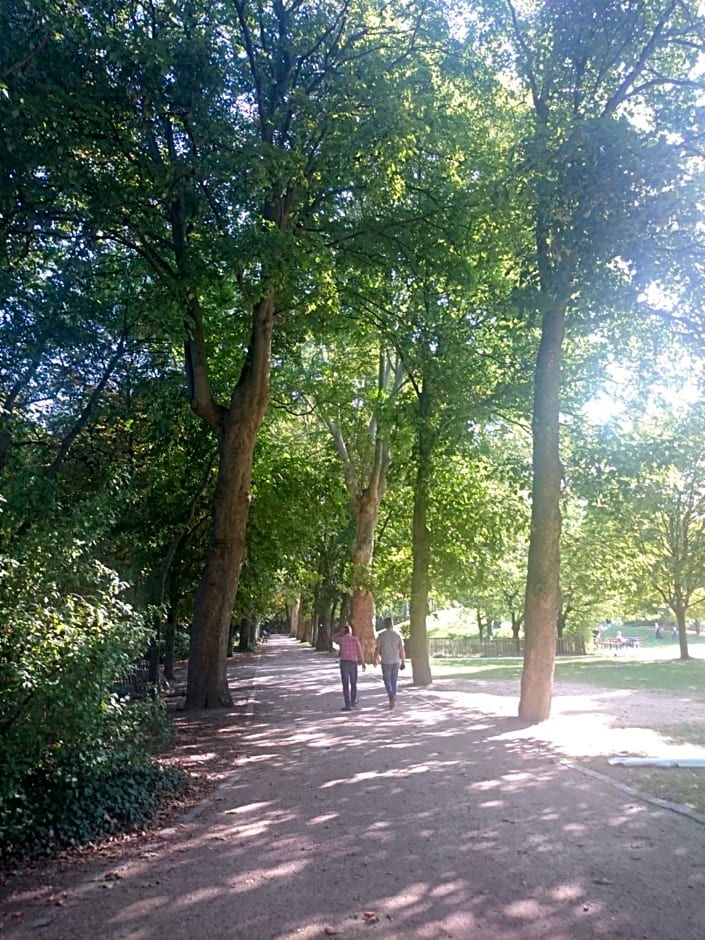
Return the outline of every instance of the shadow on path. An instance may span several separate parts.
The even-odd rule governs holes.
[[[43,927],[5,921],[0,938],[52,940],[99,936],[119,940],[242,938],[248,940],[299,938],[477,938],[695,940],[703,936],[705,873],[705,829],[694,822],[643,803],[607,785],[576,773],[547,748],[519,736],[523,726],[514,718],[489,716],[402,686],[397,709],[389,712],[379,670],[369,670],[360,680],[361,709],[344,714],[336,660],[284,638],[273,637],[258,658],[248,718],[237,717],[237,734],[224,713],[222,727],[235,743],[233,772],[199,810],[162,832],[107,880],[105,872],[94,872],[70,893],[68,905]]]

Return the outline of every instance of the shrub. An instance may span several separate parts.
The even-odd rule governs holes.
[[[103,835],[131,829],[145,825],[153,817],[161,796],[184,785],[185,776],[174,768],[165,768],[152,760],[137,764],[115,757],[98,765],[91,765],[87,762],[74,762],[69,766],[56,765],[39,767],[27,774],[0,806],[0,829],[3,833],[2,857],[5,862],[21,857],[49,854],[58,848],[90,842]]]
[[[151,758],[168,730],[164,709],[157,702],[130,703],[109,691],[115,679],[128,673],[148,642],[150,629],[146,619],[121,599],[125,586],[112,571],[89,557],[85,546],[77,542],[66,545],[46,539],[19,558],[0,557],[0,621],[4,626],[0,640],[0,830],[3,834],[2,854],[93,838],[97,832],[142,823],[153,809],[153,791],[171,778]]]

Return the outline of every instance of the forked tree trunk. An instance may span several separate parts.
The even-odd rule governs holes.
[[[355,534],[351,550],[351,558],[353,565],[353,575],[350,620],[354,635],[360,640],[366,662],[372,662],[376,643],[375,624],[375,600],[370,588],[370,580],[374,548],[375,532],[379,509],[386,487],[386,476],[390,459],[389,451],[375,416],[370,421],[368,431],[373,447],[373,456],[361,480],[355,469],[340,429],[333,421],[326,421],[342,463],[346,487],[355,522]],[[379,352],[378,389],[380,393],[388,391],[390,400],[399,392],[403,375],[400,360],[394,366],[383,350]]]
[[[227,681],[226,661],[229,625],[246,548],[246,528],[250,502],[250,487],[254,450],[259,429],[268,403],[274,301],[272,291],[254,309],[252,333],[247,357],[228,409],[218,409],[208,393],[208,399],[193,402],[191,406],[207,420],[216,422],[219,439],[219,462],[215,496],[213,531],[203,577],[196,594],[190,646],[186,709],[199,709],[227,706],[232,703]],[[202,336],[198,336],[199,347],[191,350],[195,389],[199,387],[198,369],[206,369]],[[206,390],[207,376],[201,378],[201,387]]]
[[[525,611],[525,649],[518,717],[531,722],[544,721],[550,714],[555,658],[557,620],[560,609],[560,544],[561,526],[560,503],[561,470],[559,450],[559,404],[561,357],[566,303],[552,307],[544,313],[535,376],[533,427],[533,474],[531,528],[528,559]]]

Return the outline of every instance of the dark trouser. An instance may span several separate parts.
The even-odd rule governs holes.
[[[397,695],[397,683],[400,663],[382,663],[382,674],[387,694],[391,697]]]
[[[349,708],[357,699],[357,687],[358,665],[357,661],[345,660],[340,659],[340,669],[345,705]]]

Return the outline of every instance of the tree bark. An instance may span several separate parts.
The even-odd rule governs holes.
[[[215,495],[213,531],[203,576],[196,594],[190,648],[186,708],[190,710],[232,705],[227,679],[226,660],[229,625],[246,549],[246,528],[250,502],[250,486],[255,444],[269,398],[270,364],[274,306],[272,290],[254,309],[252,331],[247,357],[227,410],[217,408],[210,396],[207,373],[198,376],[198,371],[205,368],[205,350],[202,335],[190,349],[190,366],[195,394],[191,406],[214,426],[219,440],[219,463]],[[197,397],[199,387],[205,393],[203,398]]]
[[[675,610],[678,630],[680,657],[681,660],[690,660],[687,638],[686,609],[684,606],[679,605]]]
[[[426,617],[428,609],[430,554],[430,534],[428,528],[428,497],[434,436],[428,424],[431,402],[428,386],[425,382],[420,391],[416,449],[417,461],[412,526],[412,569],[410,607],[410,649],[413,684],[417,686],[427,686],[433,683],[428,650]]]
[[[565,302],[552,304],[544,312],[535,375],[533,426],[533,466],[532,507],[525,608],[525,649],[518,717],[531,722],[544,721],[550,714],[555,658],[557,622],[560,608],[560,545],[561,525],[560,502],[561,471],[559,447],[560,370],[566,306]]]
[[[318,627],[315,640],[315,647],[317,651],[328,651],[331,647],[331,641],[332,631],[331,627],[332,621],[333,609],[329,604],[321,603],[318,618]]]
[[[360,640],[366,662],[372,662],[376,643],[375,618],[375,603],[374,596],[367,586],[374,552],[374,538],[378,511],[381,495],[373,479],[363,493],[355,502],[355,535],[351,553],[353,565],[353,589],[351,603],[351,623],[354,635]]]
[[[165,626],[164,647],[164,660],[163,669],[164,677],[169,681],[174,681],[175,677],[174,668],[175,653],[174,650],[176,634],[177,610],[177,604],[173,599],[168,608]]]

